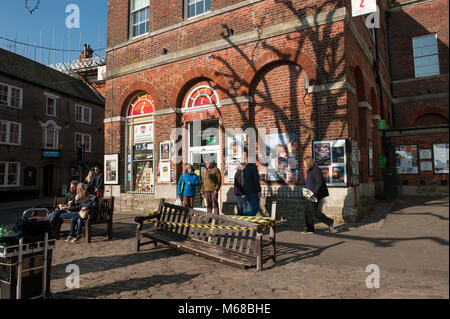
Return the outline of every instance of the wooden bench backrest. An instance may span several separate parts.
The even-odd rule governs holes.
[[[111,197],[107,198],[101,198],[99,199],[98,208],[98,212],[96,220],[101,221],[109,219],[112,214],[113,214],[114,208],[114,197]]]
[[[255,244],[257,233],[257,228],[254,223],[214,214],[210,214],[205,212],[173,205],[165,202],[162,198],[158,209],[159,215],[158,219],[161,223],[155,223],[155,228],[177,233],[181,236],[212,245],[219,248],[252,256],[255,254]],[[200,225],[212,225],[216,227],[203,227]]]

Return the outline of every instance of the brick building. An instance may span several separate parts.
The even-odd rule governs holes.
[[[88,171],[77,165],[76,148],[83,143],[85,147],[85,159],[88,164],[103,164],[103,135],[104,101],[101,96],[83,81],[11,52],[0,49],[0,201],[12,200],[61,194],[63,185],[68,185],[71,179],[84,178]]]
[[[449,4],[448,0],[424,1],[409,1],[404,0],[394,2],[390,10],[389,27],[390,59],[392,67],[392,90],[394,117],[394,128],[386,132],[397,152],[396,160],[398,177],[401,191],[408,194],[444,192],[448,192],[448,152],[449,130],[448,113],[449,99],[448,95],[449,41],[448,27],[449,23]],[[408,159],[412,157],[412,164],[407,164]]]
[[[105,155],[118,154],[118,178],[105,190],[118,198],[117,207],[123,212],[149,211],[160,197],[175,199],[176,185],[182,170],[182,163],[192,162],[201,173],[204,156],[214,158],[222,172],[223,184],[220,195],[224,211],[228,202],[235,202],[232,190],[235,165],[247,155],[257,163],[265,195],[292,194],[298,198],[280,201],[283,213],[294,219],[302,205],[298,195],[306,177],[302,159],[311,154],[326,175],[331,196],[326,199],[324,211],[337,217],[357,219],[377,195],[383,195],[384,183],[379,161],[382,154],[394,165],[386,131],[377,129],[379,120],[384,120],[388,129],[392,129],[394,119],[387,23],[391,4],[379,0],[379,28],[367,29],[366,16],[352,17],[351,1],[249,0],[188,0],[184,1],[110,0],[108,12],[108,36],[105,123]],[[268,203],[269,197],[265,196],[262,207]]]

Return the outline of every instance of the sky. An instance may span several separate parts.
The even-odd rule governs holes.
[[[107,0],[0,0],[0,48],[8,49],[14,52],[14,41],[16,39],[15,52],[47,65],[64,61],[76,60],[85,43],[89,45],[100,55],[105,56],[107,20]],[[42,47],[63,50],[63,36],[64,38],[64,48],[66,52],[35,48],[29,46],[23,45],[16,42],[40,46],[42,34]],[[76,23],[76,12],[73,5],[79,7],[79,29]],[[36,3],[40,3],[31,15],[26,5],[31,9],[35,7]],[[68,52],[69,45],[73,52]],[[13,41],[5,41],[5,37]],[[80,33],[81,35],[81,50],[80,49]],[[101,51],[97,50],[100,44]],[[68,19],[69,24],[65,23]]]

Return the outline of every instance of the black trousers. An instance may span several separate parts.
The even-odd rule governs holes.
[[[306,200],[305,213],[305,220],[307,231],[314,231],[314,220],[318,221],[323,222],[329,226],[333,223],[333,219],[330,218],[325,215],[321,210],[321,201],[320,199],[317,203]]]

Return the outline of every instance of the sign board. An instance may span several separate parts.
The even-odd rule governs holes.
[[[58,151],[42,151],[42,157],[45,158],[59,158],[60,156],[60,152]]]
[[[352,0],[352,17],[354,17],[368,14],[373,13],[377,11],[377,7],[376,0]]]
[[[97,80],[100,81],[101,81],[105,80],[106,70],[106,66],[107,65],[98,67],[98,76]]]
[[[378,122],[378,129],[381,130],[386,130],[387,126],[386,124],[386,120],[382,119],[379,119]]]

